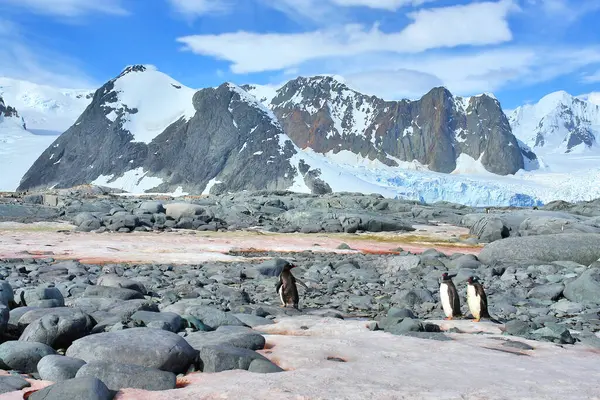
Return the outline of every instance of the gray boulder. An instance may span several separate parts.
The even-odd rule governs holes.
[[[96,323],[90,316],[74,309],[73,313],[69,315],[47,314],[42,317],[31,322],[25,329],[19,339],[21,341],[44,343],[56,349],[67,348],[74,341],[89,334]]]
[[[269,360],[254,351],[248,349],[244,349],[226,345],[213,345],[211,346],[204,346],[200,351],[200,358],[201,370],[204,372],[222,372],[220,371],[239,369],[248,370],[249,367],[253,360],[259,359],[268,362]]]
[[[40,360],[37,365],[37,369],[41,379],[56,382],[65,381],[76,377],[77,371],[86,363],[82,360],[60,355],[47,355]]]
[[[0,304],[2,304],[6,306],[11,306],[14,302],[14,294],[13,290],[11,286],[8,282],[4,281],[0,281]]]
[[[197,351],[188,344],[185,339],[174,333],[163,330],[148,328],[131,328],[121,331],[95,334],[76,340],[68,349],[65,355],[81,359],[87,362],[98,361],[103,361],[137,365],[179,373],[185,372],[197,357]]]
[[[566,284],[564,291],[564,296],[569,300],[574,302],[600,304],[600,267],[593,267],[586,270],[576,279]]]
[[[22,298],[25,306],[50,308],[53,307],[62,307],[65,305],[63,296],[59,289],[55,287],[37,287],[37,288],[25,290],[22,295]]]
[[[152,391],[168,390],[176,388],[176,375],[172,372],[135,365],[101,361],[95,361],[83,365],[78,371],[76,377],[93,377],[99,379],[111,390],[117,391],[124,388],[134,388]]]
[[[84,399],[89,400],[112,400],[115,392],[111,392],[104,383],[96,378],[90,377],[80,377],[59,382],[33,393],[29,396],[29,400],[80,400]]]
[[[509,238],[488,244],[482,249],[478,257],[482,263],[489,265],[496,263],[533,264],[544,264],[556,261],[573,261],[581,264],[588,265],[600,258],[600,234],[587,234],[578,233],[574,234],[559,234]]]
[[[519,227],[519,235],[524,236],[567,233],[600,233],[600,229],[592,226],[580,223],[573,218],[564,218],[540,216],[526,218]]]
[[[246,325],[233,315],[211,307],[198,305],[196,299],[190,299],[188,300],[182,300],[166,307],[160,311],[167,312],[172,312],[181,315],[189,315],[199,319],[210,329],[214,330],[220,326],[229,325],[245,326]]]
[[[135,322],[141,322],[148,327],[155,327],[162,326],[166,330],[177,333],[182,330],[184,323],[182,318],[177,314],[169,312],[160,312],[140,311],[136,311],[130,318]]]
[[[27,381],[19,376],[9,375],[11,376],[0,376],[0,395],[2,394],[20,390],[26,387],[30,387],[32,385]]]
[[[9,324],[10,318],[10,312],[8,307],[4,305],[0,305],[0,335],[4,334]]]
[[[480,219],[471,227],[469,233],[476,236],[482,242],[493,242],[510,236],[510,232],[508,228],[500,218],[495,216],[485,216]]]
[[[99,276],[96,282],[96,285],[110,287],[123,288],[137,291],[144,295],[148,293],[144,285],[140,282],[124,277],[114,274],[104,274]]]
[[[260,334],[251,330],[243,331],[234,331],[222,330],[219,328],[218,330],[209,332],[194,332],[185,337],[186,340],[191,346],[197,350],[201,350],[203,347],[215,345],[227,345],[240,348],[244,348],[252,350],[256,350],[263,349],[265,345],[265,338]]]
[[[97,297],[124,300],[144,299],[144,295],[139,292],[135,290],[128,289],[117,287],[104,286],[90,285],[85,290],[82,297]]]
[[[552,284],[542,285],[534,287],[528,292],[527,297],[530,298],[534,298],[542,300],[550,300],[555,301],[559,299],[563,292],[565,285],[561,283],[554,283]]]
[[[257,359],[253,359],[248,368],[248,372],[259,373],[270,373],[283,372],[284,370],[269,360]]]
[[[50,347],[41,343],[17,341],[8,341],[0,344],[0,368],[7,370],[15,370],[24,373],[32,373],[37,371],[37,363],[45,356],[57,353]]]

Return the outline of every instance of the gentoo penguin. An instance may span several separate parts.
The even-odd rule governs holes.
[[[440,284],[440,298],[444,312],[446,316],[445,320],[450,320],[454,318],[462,315],[460,308],[460,301],[458,293],[452,279],[453,276],[450,276],[446,271],[442,275],[442,280]]]
[[[473,322],[479,322],[481,318],[491,318],[488,311],[487,304],[487,297],[483,287],[474,277],[469,277],[467,281],[467,301],[469,309],[474,318]]]
[[[279,279],[276,286],[276,290],[280,297],[282,303],[282,307],[292,306],[294,308],[298,309],[299,297],[296,282],[307,289],[307,286],[302,282],[296,279],[292,274],[291,269],[297,266],[293,264],[288,264],[283,267],[283,269],[279,275]]]

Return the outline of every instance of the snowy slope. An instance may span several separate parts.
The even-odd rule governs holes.
[[[600,139],[600,106],[594,103],[598,100],[595,93],[588,96],[575,97],[563,91],[558,91],[545,96],[536,104],[525,105],[513,110],[509,116],[509,120],[514,135],[532,148],[535,153],[542,156],[552,154],[585,152],[598,146]]]
[[[27,128],[32,131],[42,131],[48,133],[60,134],[70,127],[77,119],[90,102],[93,95],[93,90],[83,89],[82,90],[57,88],[4,77],[0,77],[0,97],[17,109],[25,121]]]
[[[106,107],[114,110],[106,116],[113,121],[123,115],[123,128],[133,134],[134,138],[132,142],[150,143],[153,139],[164,131],[169,125],[183,117],[187,119],[191,118],[195,113],[192,100],[195,90],[185,86],[158,70],[152,65],[128,66],[114,82],[113,90],[117,95],[116,101],[112,103],[106,103]],[[127,112],[136,108],[136,113]]]
[[[22,117],[14,116],[7,117],[0,112],[0,191],[14,191],[18,186],[22,176],[37,158],[53,141],[57,137],[53,136],[47,136],[35,135],[24,129]],[[4,105],[2,98],[0,98],[0,110]]]

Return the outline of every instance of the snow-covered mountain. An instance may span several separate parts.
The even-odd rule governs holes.
[[[519,107],[510,113],[509,119],[514,135],[519,139],[532,148],[535,153],[543,157],[553,154],[580,152],[598,149],[600,138],[600,106],[594,102],[598,101],[595,93],[585,96],[575,97],[564,91],[558,91],[545,96],[537,103]]]
[[[74,89],[63,89],[5,77],[0,77],[0,97],[4,98],[5,102],[16,108],[25,121],[27,129],[34,132],[57,135],[67,130],[81,114],[90,102],[94,91],[87,89],[78,90]]]
[[[91,183],[121,188],[131,192],[218,193],[262,189],[287,189],[300,192],[344,191],[374,193],[429,202],[446,201],[480,206],[495,205],[529,206],[556,200],[586,200],[600,196],[600,162],[574,153],[561,154],[561,165],[553,165],[555,159],[545,159],[540,171],[535,156],[525,142],[514,137],[497,100],[489,94],[465,98],[454,97],[444,88],[436,88],[419,101],[388,102],[350,90],[338,77],[298,78],[279,88],[256,85],[237,86],[230,83],[197,91],[187,87],[152,67],[139,65],[129,67],[94,92],[85,110],[71,121],[71,127],[44,151],[22,179],[20,190]],[[489,172],[490,167],[513,168],[520,161],[515,175],[500,175]],[[442,166],[445,173],[432,171],[434,165]],[[449,149],[450,156],[444,154],[440,149]],[[570,168],[563,168],[568,157]]]
[[[17,109],[9,104],[6,104],[0,95],[0,191],[13,191],[17,189],[20,180],[23,175],[31,165],[38,157],[50,144],[54,137],[35,135],[25,129],[25,123]]]

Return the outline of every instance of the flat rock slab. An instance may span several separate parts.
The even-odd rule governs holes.
[[[154,263],[158,253],[163,263],[184,264],[193,264],[210,261],[247,261],[254,258],[238,256],[234,252],[252,249],[263,251],[299,252],[309,250],[316,252],[343,253],[394,253],[399,246],[408,251],[419,253],[429,248],[435,248],[449,255],[456,252],[478,254],[481,247],[447,243],[449,231],[464,234],[469,230],[448,225],[444,227],[436,226],[420,226],[419,236],[431,238],[431,242],[406,242],[406,233],[387,233],[363,235],[329,234],[286,234],[249,232],[245,231],[200,233],[176,232],[159,233],[135,232],[129,234],[80,232],[74,232],[67,235],[51,231],[21,230],[10,230],[0,231],[0,258],[42,258],[50,256],[56,259],[75,259],[85,263]],[[341,243],[347,243],[353,250],[337,249]]]
[[[557,261],[573,261],[585,265],[589,265],[600,258],[600,234],[565,233],[559,234],[519,237],[509,238],[496,241],[485,246],[481,251],[478,257],[483,264],[493,265],[494,263],[541,264]]]
[[[90,400],[110,400],[115,396],[102,381],[92,377],[81,377],[72,379],[54,384],[35,392],[29,396],[29,400],[79,400],[83,399]]]

